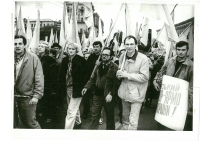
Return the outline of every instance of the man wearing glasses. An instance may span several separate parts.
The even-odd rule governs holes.
[[[93,75],[87,83],[82,91],[82,95],[84,95],[85,94],[87,90],[89,90],[93,88],[95,89],[95,93],[93,99],[93,103],[91,120],[90,122],[89,129],[98,129],[100,116],[101,110],[103,106],[106,114],[106,129],[109,130],[114,130],[115,128],[114,115],[114,104],[115,96],[118,87],[117,86],[119,80],[116,77],[116,73],[118,69],[118,67],[115,63],[111,62],[113,54],[113,51],[109,48],[105,47],[102,52],[101,57],[102,61],[97,67]]]
[[[119,97],[122,99],[122,110],[123,114],[122,119],[122,124],[120,129],[131,130],[137,130],[139,117],[140,110],[145,97],[148,84],[149,76],[149,67],[148,58],[143,54],[139,53],[136,49],[137,41],[135,37],[131,35],[127,36],[124,40],[126,51],[124,54],[122,54],[119,60],[119,64],[120,70],[117,71],[117,78],[121,80],[121,83],[118,92]]]

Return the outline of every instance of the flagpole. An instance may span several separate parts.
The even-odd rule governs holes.
[[[124,4],[125,3],[122,4],[116,19],[115,20],[114,24],[113,25],[110,30],[108,38],[107,37],[106,42],[104,46],[101,51],[101,52],[102,53],[104,47],[106,47],[108,40],[110,37],[112,31],[115,25],[119,15],[121,11]],[[95,66],[91,75],[91,78],[93,76],[95,69],[96,71],[97,65],[96,63]],[[100,54],[97,60],[99,63],[100,58]]]

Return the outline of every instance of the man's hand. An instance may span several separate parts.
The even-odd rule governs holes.
[[[98,60],[97,59],[95,64],[98,65],[96,66],[100,65],[100,61]]]
[[[111,97],[110,92],[106,97],[106,99],[105,97],[106,102],[111,102],[112,100],[112,95]]]
[[[118,79],[123,78],[128,78],[128,73],[125,71],[118,70],[116,74],[117,78],[120,78]]]
[[[160,91],[160,87],[159,86],[156,82],[156,80],[154,80],[153,83],[154,86],[157,91]]]
[[[36,98],[32,98],[29,102],[29,104],[37,104],[38,103],[38,99]]]
[[[82,91],[82,97],[87,91],[87,89],[85,87]]]

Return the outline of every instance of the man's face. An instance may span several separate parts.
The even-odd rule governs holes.
[[[110,61],[111,58],[110,54],[110,50],[104,50],[101,55],[101,57],[103,62],[107,62]]]
[[[125,47],[127,51],[127,52],[131,53],[134,52],[136,47],[135,42],[133,38],[129,38],[131,39],[126,39]]]
[[[38,49],[39,54],[41,54],[45,53],[45,47],[47,47],[43,44],[39,44]]]
[[[55,49],[57,54],[60,52],[59,47],[54,47],[54,49]]]
[[[93,48],[94,53],[96,54],[100,53],[100,48],[101,50],[99,43],[98,45],[94,45]]]
[[[186,45],[185,45],[181,47],[177,47],[176,52],[176,53],[179,58],[183,58],[187,56],[187,49]]]
[[[68,53],[70,56],[74,56],[76,53],[76,47],[73,46],[75,45],[69,45],[68,48]]]
[[[23,52],[24,52],[25,46],[23,42],[23,39],[22,38],[18,38],[14,40],[15,53],[20,54]]]

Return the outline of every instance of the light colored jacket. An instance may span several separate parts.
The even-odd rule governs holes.
[[[188,58],[186,59],[178,69],[175,74],[175,70],[176,60],[177,56],[175,56],[171,58],[164,64],[159,72],[164,72],[165,75],[172,76],[189,82],[188,97],[188,114],[191,115],[192,115],[193,105],[193,61],[192,61]],[[157,80],[158,76],[159,73],[157,73],[156,78],[155,76],[154,80]]]
[[[14,88],[15,92],[14,95],[21,96],[26,96],[33,97],[39,99],[41,99],[43,95],[44,85],[44,78],[42,66],[40,61],[38,57],[34,54],[27,51],[26,51],[24,59],[20,69],[19,72],[18,76],[16,80]]]
[[[126,59],[125,62],[124,69],[128,74],[128,78],[126,79],[127,78],[122,79],[118,92],[119,97],[123,99],[124,97],[122,96],[130,96],[124,101],[134,102],[138,102],[142,103],[144,101],[148,84],[149,76],[149,62],[147,56],[138,52],[138,53],[135,60],[131,59]],[[126,53],[122,54],[119,60],[119,68],[121,68],[122,63],[125,55],[125,54]],[[129,97],[130,99],[130,100],[128,99]],[[133,100],[135,101],[132,101]]]

